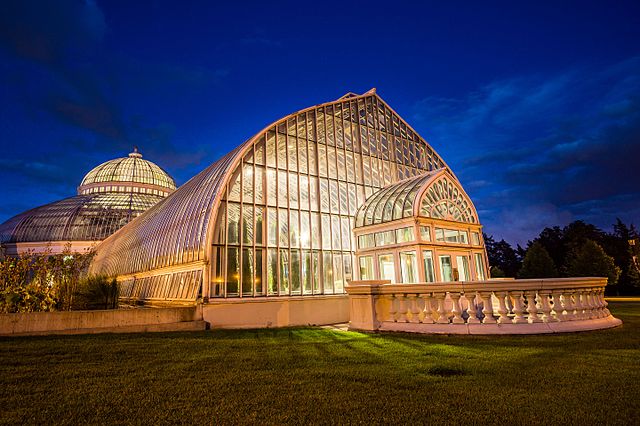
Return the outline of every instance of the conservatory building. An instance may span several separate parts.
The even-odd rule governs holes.
[[[193,303],[202,300],[205,319],[215,326],[261,326],[333,323],[348,320],[349,308],[345,287],[350,281],[371,278],[400,283],[487,279],[487,262],[476,210],[455,175],[439,154],[372,90],[362,95],[348,94],[334,101],[306,108],[274,122],[188,181],[155,207],[150,209],[99,244],[90,271],[117,277],[123,298],[144,303]]]
[[[27,252],[57,254],[69,249],[73,252],[81,253],[91,249],[130,221],[161,201],[176,189],[175,181],[161,168],[153,162],[144,159],[135,147],[134,151],[127,156],[110,160],[97,166],[87,173],[77,189],[77,195],[44,205],[19,214],[0,225],[0,243],[5,255],[14,256]]]

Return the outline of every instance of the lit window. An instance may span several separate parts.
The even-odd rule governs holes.
[[[393,230],[389,231],[384,231],[378,232],[375,234],[376,246],[382,246],[391,244],[395,244],[395,234]]]
[[[373,257],[371,256],[362,256],[359,258],[360,268],[360,280],[374,280]]]
[[[420,226],[420,236],[421,240],[426,241],[431,241],[430,227],[428,226]]]
[[[401,252],[400,257],[402,280],[403,283],[414,283],[418,282],[417,271],[417,259],[415,251],[411,251],[407,252]]]
[[[425,274],[425,278],[426,282],[434,282],[435,278],[433,260],[433,256],[432,251],[423,251],[423,255]]]
[[[380,278],[382,280],[390,280],[393,284],[395,281],[395,271],[394,258],[392,254],[378,255]]]
[[[474,245],[480,245],[479,234],[480,233],[474,232],[471,233],[472,243]]]
[[[414,228],[412,227],[405,227],[396,230],[396,239],[397,243],[410,242],[415,240],[414,233]]]
[[[475,253],[474,256],[475,257],[476,271],[477,279],[480,280],[485,280],[486,278],[483,259],[482,254],[478,253]]]

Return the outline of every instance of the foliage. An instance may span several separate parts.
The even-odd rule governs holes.
[[[607,277],[610,284],[615,284],[618,280],[620,273],[620,268],[616,266],[613,258],[607,255],[600,245],[591,240],[586,240],[583,245],[575,249],[569,254],[567,268],[568,275],[574,277]]]
[[[629,295],[640,294],[640,236],[633,224],[627,226],[618,218],[611,233],[605,232],[593,225],[579,220],[571,223],[564,227],[555,226],[543,229],[538,236],[527,244],[527,251],[517,245],[516,250],[503,240],[496,242],[492,236],[485,236],[485,243],[493,277],[503,276],[493,272],[496,267],[504,272],[504,276],[511,277],[515,276],[522,277],[526,276],[530,273],[525,269],[524,274],[520,269],[524,267],[520,260],[524,260],[529,249],[536,243],[540,244],[548,253],[557,269],[557,276],[570,277],[569,263],[577,251],[588,241],[592,241],[599,245],[607,255],[613,258],[615,265],[620,271],[616,284],[607,285],[607,294]]]
[[[74,304],[74,309],[115,309],[118,305],[118,286],[115,278],[110,279],[102,275],[90,275],[81,279]]]
[[[21,312],[63,310],[69,310],[73,307],[81,276],[85,274],[89,264],[94,255],[93,251],[81,254],[71,252],[69,245],[62,253],[53,255],[49,252],[42,254],[28,252],[15,257],[6,257],[0,260],[0,312]]]
[[[548,252],[540,242],[536,242],[529,246],[524,257],[522,267],[519,272],[518,277],[521,278],[552,278],[558,276],[558,272],[553,260]]]
[[[484,233],[484,239],[488,257],[489,263],[492,266],[498,267],[504,274],[503,276],[510,277],[516,277],[521,265],[521,261],[516,251],[503,239],[497,243],[492,236],[488,236]],[[497,277],[492,269],[492,276]]]

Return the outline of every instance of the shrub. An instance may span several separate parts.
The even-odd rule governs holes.
[[[99,275],[91,275],[82,279],[78,286],[78,291],[75,296],[74,309],[113,309],[117,308],[119,295],[117,282],[115,278],[111,279],[105,276]]]
[[[615,265],[613,258],[605,253],[601,246],[591,240],[586,240],[585,243],[570,253],[567,266],[568,275],[574,277],[607,277],[610,285],[615,285],[621,272],[620,268]]]

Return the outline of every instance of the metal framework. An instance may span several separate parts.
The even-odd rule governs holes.
[[[349,94],[335,101],[305,109],[276,121],[193,178],[168,197],[165,202],[153,208],[106,240],[99,247],[91,270],[119,277],[131,298],[193,300],[197,297],[260,297],[343,293],[345,282],[353,277],[355,243],[352,232],[357,209],[367,198],[385,186],[435,170],[449,169],[449,179],[456,179],[445,163],[431,147],[372,90],[363,95]],[[179,285],[186,291],[176,291],[177,273],[181,276]]]

